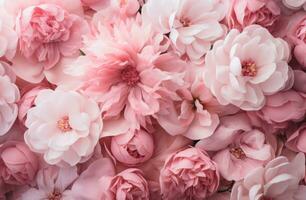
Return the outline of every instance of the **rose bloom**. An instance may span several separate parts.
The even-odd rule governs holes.
[[[212,159],[218,165],[219,171],[223,178],[230,181],[233,180],[237,181],[242,179],[251,171],[259,167],[263,166],[269,161],[274,158],[274,151],[271,145],[267,141],[265,134],[258,130],[253,128],[248,118],[244,113],[226,117],[221,119],[219,127],[212,136],[197,143],[196,147],[214,152]]]
[[[35,107],[28,110],[25,125],[28,129],[25,133],[25,141],[32,151],[43,154],[44,155],[44,159],[48,164],[69,165],[73,166],[80,162],[87,161],[93,152],[95,147],[99,140],[102,128],[102,121],[98,105],[92,100],[88,99],[81,95],[75,92],[67,92],[58,90],[54,91],[50,90],[42,90],[37,96],[35,100]]]
[[[149,189],[147,181],[144,179],[142,171],[138,169],[130,168],[121,172],[113,177],[102,177],[101,182],[103,184],[101,188],[100,188],[102,192],[101,200],[113,200],[117,199],[124,200],[149,200]]]
[[[161,192],[164,198],[169,200],[178,199],[193,199],[197,200],[204,199],[210,196],[217,191],[219,184],[219,179],[220,179],[218,171],[217,166],[208,156],[205,152],[197,148],[191,147],[190,148],[175,153],[168,157],[160,173],[160,182]]]
[[[13,141],[9,141],[0,145],[0,179],[4,181],[4,183],[14,185],[24,185],[30,183],[34,178],[38,169],[38,160],[35,154],[22,142]]]
[[[297,92],[294,90],[287,90],[289,91],[280,92],[276,94],[267,97],[267,100],[265,105],[261,110],[247,113],[250,117],[256,117],[275,128],[275,129],[284,128],[288,126],[290,122],[294,121],[295,122],[300,121],[304,118],[306,111],[306,95],[303,93]]]
[[[138,165],[146,161],[151,158],[152,154],[153,154],[154,146],[153,138],[151,134],[143,130],[138,130],[134,131],[130,131],[126,133],[116,136],[112,137],[111,142],[111,151],[116,160],[120,161],[120,162],[129,166]]]
[[[70,0],[62,2],[61,0],[56,0],[50,1],[46,0],[38,1],[33,0],[25,1],[15,1],[5,0],[4,5],[7,11],[16,18],[16,23],[15,28],[19,38],[19,47],[16,55],[12,61],[14,70],[18,76],[27,81],[34,83],[42,81],[46,73],[53,68],[58,64],[62,57],[70,57],[79,55],[79,50],[82,43],[82,35],[88,31],[88,27],[82,13],[83,12],[80,0]]]
[[[77,169],[76,167],[66,168],[60,168],[53,166],[49,166],[49,167],[41,169],[37,174],[35,187],[31,187],[27,190],[21,194],[21,198],[19,199],[26,200],[30,200],[37,199],[41,200],[45,199],[52,200],[61,200],[59,199],[67,200],[71,200],[74,198],[70,198],[70,192],[69,188],[72,183],[78,178]]]
[[[257,24],[261,26],[269,29],[273,29],[273,27],[279,18],[281,13],[281,9],[275,0],[255,0],[251,1],[245,0],[225,0],[229,5],[229,9],[226,18],[227,23],[230,29],[235,28],[241,30],[246,27],[253,24]]]
[[[281,39],[272,37],[268,30],[257,25],[251,25],[246,28],[240,33],[237,29],[232,29],[224,40],[217,41],[214,45],[212,50],[207,53],[204,71],[204,80],[207,86],[222,105],[233,104],[242,109],[248,111],[261,109],[265,105],[266,96],[274,94],[286,88],[291,80],[292,72],[291,68],[287,64],[289,58],[290,52],[288,44]]]
[[[305,57],[306,51],[306,17],[305,12],[299,12],[290,17],[290,18],[288,26],[288,29],[286,33],[286,38],[290,44],[294,45],[294,52],[293,50],[294,55],[297,60],[302,66],[305,70],[306,66],[306,61]]]
[[[20,96],[18,88],[15,84],[15,80],[16,78],[14,74],[11,70],[9,65],[7,63],[3,62],[0,61],[0,136],[2,136],[7,133],[12,126],[15,121],[17,117],[18,111],[17,101],[19,100]]]
[[[159,100],[162,95],[175,92],[164,87],[164,84],[182,84],[181,75],[176,71],[184,69],[186,64],[173,54],[169,53],[164,53],[161,55],[160,43],[163,38],[158,35],[154,35],[149,25],[143,24],[136,19],[126,20],[115,23],[113,27],[103,26],[98,27],[98,33],[94,36],[86,37],[85,42],[84,51],[86,55],[81,57],[70,65],[65,68],[64,72],[80,80],[80,90],[85,94],[95,99],[100,105],[104,119],[109,120],[118,119],[118,116],[122,114],[132,129],[139,129],[140,125],[146,128],[146,119],[160,110],[160,104]]]
[[[306,186],[300,185],[299,186],[299,182],[304,178],[305,172],[305,156],[300,153],[290,162],[286,157],[280,156],[271,161],[264,167],[260,167],[253,171],[243,180],[235,183],[233,187],[230,200],[270,199],[281,200],[304,200],[306,193]]]
[[[164,34],[168,34],[174,48],[179,54],[196,63],[202,63],[204,60],[204,56],[211,47],[212,43],[226,34],[225,27],[220,22],[224,17],[225,7],[220,0],[211,1],[209,0],[200,0],[202,1],[194,0],[172,0],[168,1],[160,0],[149,0],[144,5],[142,9],[142,14],[145,22],[153,23],[153,27],[157,32],[161,32]]]

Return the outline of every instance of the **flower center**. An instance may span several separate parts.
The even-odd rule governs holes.
[[[236,158],[238,159],[242,159],[246,158],[246,156],[243,150],[239,147],[234,147],[230,149],[230,153]]]
[[[128,145],[127,150],[127,151],[132,157],[137,158],[143,158],[144,156],[140,154],[134,145]]]
[[[129,86],[134,86],[138,83],[140,79],[139,74],[135,67],[131,66],[127,66],[126,68],[121,71],[121,77],[122,81],[123,81]]]
[[[72,130],[72,129],[69,123],[69,118],[68,116],[64,116],[64,117],[60,119],[57,123],[57,127],[63,132],[67,132]]]
[[[254,61],[253,61],[247,60],[249,61],[243,61],[242,64],[242,75],[244,76],[255,77],[257,74],[257,67]]]
[[[54,190],[50,195],[49,193],[48,200],[61,200],[62,195],[61,192],[56,189],[54,189]]]
[[[183,16],[180,20],[180,24],[181,23],[183,27],[189,27],[191,23],[191,22],[188,18],[184,17]]]

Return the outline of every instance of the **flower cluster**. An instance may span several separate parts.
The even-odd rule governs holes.
[[[0,0],[0,200],[238,200],[306,200],[306,0]]]

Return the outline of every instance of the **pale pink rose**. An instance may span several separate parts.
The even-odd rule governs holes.
[[[18,88],[15,84],[15,76],[13,72],[11,71],[10,67],[7,63],[3,62],[0,61],[0,115],[0,136],[2,136],[7,133],[14,123],[16,119],[18,114],[18,110],[17,101],[19,100],[20,96]]]
[[[36,179],[36,186],[28,189],[28,190],[21,194],[21,200],[30,200],[37,199],[41,200],[45,199],[54,200],[73,200],[70,198],[69,189],[70,185],[78,178],[77,170],[76,167],[66,168],[59,168],[54,166],[50,166],[42,169],[38,172]]]
[[[304,178],[305,172],[305,156],[302,154],[298,154],[291,162],[285,157],[281,156],[276,158],[268,163],[265,167],[260,167],[253,171],[243,180],[235,183],[233,187],[231,196],[230,200],[270,199],[277,200],[304,200],[306,193],[306,187],[298,184]]]
[[[181,70],[185,67],[185,63],[172,54],[168,53],[161,54],[160,47],[161,38],[153,33],[149,25],[142,24],[133,19],[126,22],[122,21],[112,27],[100,26],[99,31],[95,36],[86,37],[85,42],[84,51],[86,55],[81,57],[65,69],[65,73],[75,77],[77,79],[81,79],[81,84],[80,89],[85,94],[95,99],[100,105],[104,119],[117,119],[121,113],[130,124],[130,127],[139,129],[140,125],[146,127],[146,118],[158,112],[160,108],[159,98],[166,93],[175,93],[164,87],[164,84],[183,84],[180,73],[175,72]]]
[[[276,128],[286,128],[289,124],[292,121],[296,122],[301,120],[304,118],[306,111],[306,95],[302,93],[297,92],[293,90],[289,90],[287,91],[281,92],[267,97],[266,104],[261,110],[253,112],[248,112],[248,115],[254,115],[268,124]]]
[[[38,94],[41,90],[48,89],[48,87],[46,86],[37,86],[35,87],[23,94],[19,102],[18,103],[18,109],[19,107],[18,114],[18,118],[20,122],[24,124],[26,119],[26,117],[28,110],[34,106],[35,106],[35,100]]]
[[[86,21],[82,17],[82,13],[79,13],[79,9],[82,9],[80,0],[70,0],[63,3],[58,0],[47,1],[45,0],[38,1],[32,0],[25,2],[17,1],[12,2],[5,0],[5,6],[10,12],[10,14],[16,14],[17,10],[19,15],[15,15],[16,19],[16,24],[15,28],[19,38],[19,49],[17,52],[16,56],[12,61],[14,70],[18,76],[27,81],[35,83],[42,81],[45,75],[45,72],[57,66],[61,58],[66,57],[78,56],[82,43],[82,35],[88,31],[88,27]]]
[[[97,104],[93,101],[75,92],[67,92],[59,90],[41,90],[35,100],[35,107],[28,110],[25,125],[28,129],[25,134],[25,141],[32,151],[43,154],[45,160],[48,164],[67,165],[73,166],[80,162],[84,162],[90,158],[100,137],[103,123],[101,117],[100,110]]]
[[[113,177],[107,177],[105,176],[100,179],[100,181],[102,184],[100,189],[102,193],[101,198],[99,199],[104,200],[135,200],[149,200],[149,189],[147,181],[145,179],[141,170],[134,168],[130,168],[121,172]]]
[[[212,95],[209,90],[205,86],[203,80],[200,78],[191,77],[186,80],[185,84],[186,86],[181,88],[177,90],[177,96],[167,97],[167,96],[163,99],[160,110],[156,115],[158,123],[171,135],[182,135],[190,139],[195,140],[206,138],[212,135],[217,127],[219,123],[219,114],[226,110],[224,106],[221,106],[218,102]]]
[[[138,165],[146,161],[151,158],[152,154],[153,154],[154,146],[153,138],[151,134],[143,130],[138,130],[136,131],[130,131],[126,133],[116,136],[112,137],[111,142],[111,151],[114,157],[120,162],[129,166]]]
[[[24,185],[30,183],[34,178],[38,169],[38,160],[35,154],[22,142],[13,141],[9,141],[0,145],[0,178],[4,183],[12,185]]]
[[[305,11],[306,9],[306,0],[282,0],[283,4],[287,7],[294,10],[297,10],[303,7]]]
[[[169,200],[180,199],[192,199],[197,200],[204,199],[210,196],[216,192],[218,188],[220,179],[218,171],[217,166],[208,156],[205,152],[197,148],[191,147],[185,150],[177,152],[169,157],[166,161],[160,173],[160,180],[161,192],[164,198]]]
[[[288,65],[288,61],[290,53],[288,44],[280,38],[275,38],[264,28],[257,25],[252,25],[245,28],[241,33],[237,29],[232,29],[224,40],[217,41],[214,45],[212,50],[206,55],[206,61],[204,71],[204,80],[207,86],[222,105],[233,104],[242,109],[248,111],[261,109],[265,105],[266,96],[274,94],[288,87],[292,82],[292,70]]]
[[[287,140],[286,145],[288,148],[296,152],[301,152],[306,153],[306,124],[302,124]]]
[[[291,43],[294,47],[294,52],[293,50],[294,55],[297,60],[302,66],[305,70],[306,66],[306,61],[305,57],[306,51],[306,16],[305,12],[301,12],[303,11],[297,13],[290,17],[289,23],[288,25],[288,29],[286,33],[286,38],[290,44]]]
[[[226,0],[229,5],[229,9],[227,12],[226,20],[228,25],[230,29],[235,28],[241,30],[246,27],[253,24],[257,24],[270,30],[272,30],[275,24],[279,18],[281,13],[281,9],[275,0],[250,0],[252,1],[246,0]]]
[[[213,135],[210,138],[204,139],[197,143],[196,147],[210,151],[216,151],[212,159],[218,165],[219,171],[223,178],[230,181],[233,180],[237,181],[242,179],[251,171],[265,164],[273,158],[275,153],[272,147],[268,142],[265,134],[258,130],[252,128],[250,122],[245,114],[239,114],[235,116],[224,117],[221,121],[220,125]]]
[[[167,1],[161,0],[149,0],[144,5],[142,9],[142,14],[145,22],[149,22],[153,24],[153,28],[158,32],[161,32],[165,34],[169,34],[169,37],[172,43],[173,48],[181,55],[196,63],[202,63],[204,60],[204,56],[211,47],[213,42],[224,36],[226,32],[225,27],[219,22],[225,17],[225,7],[220,0],[211,1],[209,0],[171,0]]]

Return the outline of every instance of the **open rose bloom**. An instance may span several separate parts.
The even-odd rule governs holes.
[[[0,0],[0,200],[306,200],[306,0]]]

